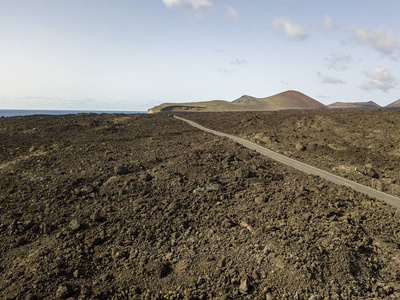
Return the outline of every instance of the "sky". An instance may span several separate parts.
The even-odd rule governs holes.
[[[165,102],[192,102],[218,99],[232,101],[245,94],[257,97],[266,97],[288,90],[297,90],[325,104],[341,101],[347,102],[374,101],[382,107],[400,99],[400,35],[399,0],[149,0],[0,0],[0,109],[44,109],[115,110],[143,111]]]

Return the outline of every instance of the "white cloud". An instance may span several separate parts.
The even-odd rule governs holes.
[[[230,6],[227,6],[225,10],[224,16],[231,19],[238,19],[240,15],[239,16],[239,12]]]
[[[325,59],[328,63],[328,67],[332,69],[340,70],[344,70],[346,69],[348,64],[353,60],[354,60],[352,56],[343,52],[339,51],[334,53],[333,53],[328,57],[325,58]]]
[[[225,74],[231,74],[235,73],[235,71],[227,68],[219,68],[216,70],[220,73]]]
[[[385,92],[387,92],[389,89],[394,88],[397,83],[397,82],[396,78],[394,78],[390,71],[390,70],[378,67],[372,72],[365,72],[365,74],[369,79],[361,88],[365,90],[369,90],[376,89],[381,90]]]
[[[330,16],[326,15],[325,14],[323,21],[323,25],[325,29],[332,30],[337,28],[341,26],[336,22],[334,22]]]
[[[218,17],[224,19],[230,19],[237,20],[240,16],[239,12],[235,9],[229,5],[221,6],[215,6],[212,0],[162,0],[165,6],[171,9],[178,8],[184,12],[189,18],[196,19],[200,19],[207,16],[213,16]]]
[[[170,8],[177,7],[181,7],[190,6],[194,9],[197,10],[203,7],[208,7],[212,6],[212,3],[210,1],[206,0],[162,0],[162,1],[166,6]]]
[[[286,37],[297,40],[303,40],[307,38],[307,34],[304,28],[297,24],[294,24],[292,21],[285,17],[277,17],[273,19],[273,27],[276,28],[281,28],[283,31]]]
[[[345,84],[345,81],[340,78],[336,77],[330,76],[329,75],[318,72],[317,74],[320,79],[322,83],[335,84]]]
[[[370,46],[374,49],[386,55],[392,55],[396,51],[400,51],[400,39],[389,32],[382,29],[370,30],[362,28],[355,26],[349,28],[350,31],[354,32],[355,36],[355,41],[361,44],[365,44]]]
[[[248,62],[247,60],[239,58],[234,59],[236,60],[230,61],[230,64],[236,65],[240,65],[247,64]]]

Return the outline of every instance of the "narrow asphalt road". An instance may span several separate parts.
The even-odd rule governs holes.
[[[175,116],[174,117],[204,131],[211,133],[215,135],[229,138],[242,145],[279,162],[295,168],[308,174],[318,176],[336,184],[348,186],[356,191],[363,193],[369,196],[385,202],[390,205],[400,210],[400,198],[384,193],[363,185],[346,179],[309,165],[290,158],[275,152],[266,148],[244,139],[235,136],[209,129],[189,120]]]

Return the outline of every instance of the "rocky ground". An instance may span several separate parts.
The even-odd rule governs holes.
[[[37,116],[0,118],[0,296],[4,299],[310,299],[396,299],[400,297],[400,213],[387,205],[344,187],[334,185],[316,177],[306,175],[265,158],[230,141],[196,130],[167,114],[147,115],[105,115],[84,114],[63,116]],[[374,122],[393,122],[393,128],[387,134],[395,134],[396,113],[374,112],[386,116],[380,119],[371,112],[353,112],[351,120],[327,113],[279,113],[191,114],[192,118],[219,129],[248,137],[273,146],[277,150],[323,165],[330,162],[335,166],[335,156],[320,159],[334,147],[353,147],[351,141],[362,143],[364,114],[372,114]],[[326,123],[322,130],[334,130],[334,124],[353,129],[345,134],[349,142],[336,141],[333,147],[327,134],[326,148],[322,138],[317,140],[318,124]],[[395,185],[398,162],[389,158],[384,166],[373,161],[374,177],[387,187],[383,178],[390,178]],[[388,135],[384,145],[378,134],[367,139],[376,146],[369,151],[395,151],[396,138]],[[350,163],[362,166],[372,162],[357,156]],[[333,150],[338,161],[342,152],[352,158],[351,150]],[[370,126],[372,130],[382,130],[378,123]],[[385,168],[392,173],[382,173]]]
[[[191,114],[183,115],[206,126],[243,137],[258,143],[278,152],[326,170],[400,197],[400,126],[400,110],[354,110],[350,110],[265,112],[248,113]]]

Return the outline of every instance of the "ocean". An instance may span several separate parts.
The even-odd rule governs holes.
[[[9,109],[1,110],[0,108],[0,117],[24,116],[31,115],[64,115],[68,114],[89,113],[94,113],[98,114],[105,113],[109,114],[118,113],[128,114],[147,113],[144,111],[100,111],[78,110],[7,110]]]

